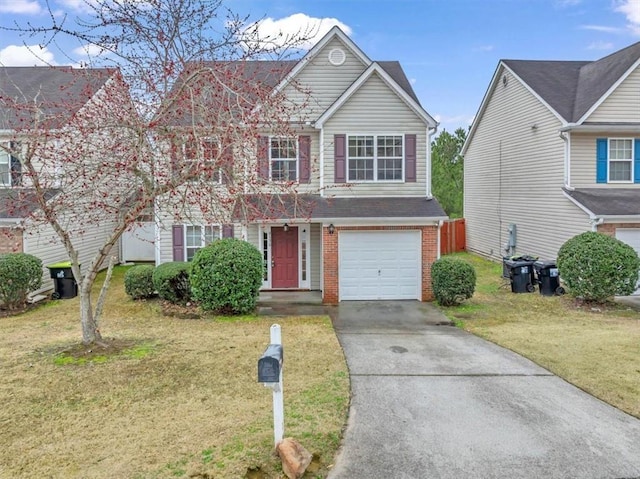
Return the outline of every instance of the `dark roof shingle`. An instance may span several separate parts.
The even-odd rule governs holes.
[[[581,188],[573,190],[564,190],[564,192],[596,216],[640,216],[640,188]]]
[[[528,85],[551,107],[568,122],[577,122],[615,83],[640,57],[640,41],[634,44],[596,61],[540,61],[518,60],[503,60],[501,61]]]

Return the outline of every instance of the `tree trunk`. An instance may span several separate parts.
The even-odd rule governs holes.
[[[80,307],[83,342],[83,344],[90,344],[102,340],[102,338],[97,323],[94,318],[91,302],[91,289],[82,287],[80,293]]]

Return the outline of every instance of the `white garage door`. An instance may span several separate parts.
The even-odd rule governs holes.
[[[421,299],[421,231],[341,231],[339,235],[339,300],[379,300],[402,299]]]
[[[631,246],[640,256],[640,229],[634,229],[630,228],[626,229],[616,228],[616,238]],[[638,288],[633,295],[640,295],[640,280],[639,278]]]

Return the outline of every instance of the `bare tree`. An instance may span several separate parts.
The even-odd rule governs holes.
[[[273,89],[294,65],[284,57],[312,32],[302,32],[294,38],[258,38],[256,28],[245,27],[246,19],[228,10],[220,0],[86,0],[88,16],[73,21],[50,14],[47,24],[30,24],[14,26],[31,43],[35,37],[42,45],[58,44],[62,36],[80,41],[91,52],[97,52],[82,69],[60,69],[68,74],[68,85],[58,85],[56,94],[44,91],[27,91],[7,73],[0,83],[0,103],[4,111],[11,111],[2,128],[13,132],[2,147],[18,160],[22,184],[15,188],[15,195],[29,195],[38,205],[27,221],[52,228],[69,255],[79,291],[83,343],[101,342],[99,319],[90,294],[99,270],[107,263],[111,250],[125,231],[134,227],[138,216],[148,208],[170,212],[173,219],[196,215],[215,222],[229,221],[231,211],[251,193],[295,193],[295,181],[284,181],[266,186],[256,161],[259,134],[266,132],[286,138],[304,119],[302,115],[308,93],[299,89],[295,103]],[[93,228],[107,228],[107,234],[88,264],[80,266],[79,239]]]

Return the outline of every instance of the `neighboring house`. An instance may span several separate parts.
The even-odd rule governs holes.
[[[348,300],[403,299],[432,300],[430,269],[439,254],[439,228],[446,215],[431,193],[430,140],[438,124],[422,107],[398,62],[373,62],[338,28],[334,28],[299,61],[291,62],[254,61],[243,64],[267,88],[303,105],[287,136],[275,135],[267,129],[253,142],[251,158],[245,158],[245,175],[259,177],[264,185],[263,192],[251,190],[229,210],[223,224],[205,224],[183,220],[172,221],[167,211],[158,211],[159,225],[156,244],[156,263],[191,259],[197,250],[216,238],[234,236],[253,243],[263,254],[265,268],[263,290],[320,290],[326,303]],[[297,192],[279,192],[271,186],[291,183]]]
[[[69,67],[0,67],[0,144],[9,148],[0,150],[0,253],[19,252],[30,253],[43,261],[43,291],[53,289],[53,283],[46,268],[47,264],[70,260],[65,249],[50,226],[32,221],[32,217],[40,210],[33,186],[22,170],[21,163],[11,152],[23,151],[31,146],[30,131],[42,138],[46,135],[68,127],[72,118],[81,110],[97,105],[95,98],[115,74],[114,70],[98,69],[73,69]],[[75,245],[80,252],[80,264],[87,264],[101,246],[113,225],[106,220],[99,225],[90,226],[78,225],[78,233],[69,228]],[[54,187],[63,185],[63,171],[53,171],[50,176],[43,174],[42,179],[48,201],[55,201],[65,193]],[[58,148],[58,142],[51,140],[49,147]],[[37,118],[33,118],[34,107],[37,107]],[[119,257],[119,253],[116,249],[113,254]],[[43,171],[50,166],[42,166]],[[57,138],[54,133],[49,137]],[[46,126],[37,124],[46,122]],[[32,124],[37,126],[30,130]]]
[[[506,254],[528,254],[554,260],[562,244],[573,236],[586,231],[598,231],[616,237],[632,246],[640,253],[640,42],[596,61],[544,61],[504,60],[500,61],[474,121],[463,151],[465,160],[464,183],[464,212],[467,228],[467,249],[496,258]]]

